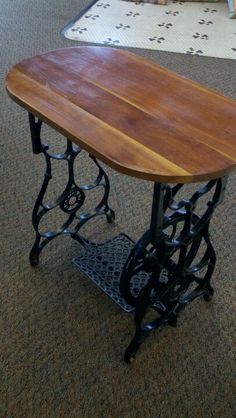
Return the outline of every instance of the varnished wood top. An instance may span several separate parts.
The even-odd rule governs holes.
[[[138,56],[122,50],[102,47],[72,47],[53,51],[24,60],[11,69],[7,76],[6,85],[9,94],[15,101],[82,147],[117,170],[132,176],[160,182],[183,183],[206,180],[219,177],[233,170],[236,165],[236,102],[205,88]]]

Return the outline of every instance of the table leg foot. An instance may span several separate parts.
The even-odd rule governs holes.
[[[115,212],[111,209],[109,208],[107,212],[106,213],[107,222],[110,224],[112,224],[115,220]]]
[[[211,301],[214,295],[214,291],[213,287],[209,285],[207,290],[205,292],[203,296],[204,300],[208,302]]]
[[[39,254],[32,249],[29,256],[30,265],[33,267],[36,267],[39,263]]]
[[[173,316],[168,322],[168,325],[175,328],[176,326],[177,328],[178,321],[177,320],[177,316]]]
[[[41,251],[39,244],[40,244],[40,236],[38,235],[37,234],[35,242],[32,248],[31,249],[29,256],[30,265],[33,267],[36,267],[39,263],[39,255]]]
[[[135,359],[136,354],[140,346],[142,341],[141,340],[140,335],[135,335],[135,336],[131,342],[130,344],[125,351],[124,357],[124,361],[128,364],[131,364]]]

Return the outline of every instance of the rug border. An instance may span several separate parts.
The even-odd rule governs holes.
[[[78,15],[73,18],[64,28],[60,30],[60,35],[66,39],[69,39],[65,36],[65,32],[78,20],[98,1],[99,0],[92,0],[91,3],[83,8]]]

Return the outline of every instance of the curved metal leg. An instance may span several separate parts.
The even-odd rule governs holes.
[[[32,221],[34,229],[36,233],[35,241],[30,253],[29,259],[32,266],[36,266],[39,261],[39,256],[43,248],[53,239],[62,234],[69,235],[74,238],[82,241],[78,234],[81,227],[92,218],[99,215],[105,215],[109,223],[113,222],[115,218],[115,212],[109,207],[108,200],[110,188],[108,176],[98,162],[95,157],[89,155],[98,169],[98,174],[96,179],[89,185],[78,185],[75,180],[74,175],[74,161],[81,151],[79,147],[73,147],[72,142],[67,139],[67,146],[65,152],[61,154],[51,154],[49,146],[42,143],[40,135],[42,123],[40,120],[36,120],[33,114],[29,114],[29,118],[30,124],[33,152],[37,154],[43,153],[46,161],[46,170],[43,183],[35,204],[32,215]],[[67,164],[68,178],[65,188],[61,194],[54,202],[48,203],[44,202],[45,195],[50,181],[52,178],[52,160],[64,161]],[[49,212],[56,208],[58,208],[67,215],[67,220],[54,231],[50,230],[45,232],[40,232],[40,223],[43,217]],[[86,192],[101,186],[104,190],[102,198],[93,210],[85,214],[80,211],[86,198]],[[74,229],[70,231],[70,227],[73,221],[78,221]]]
[[[189,200],[182,200],[178,203],[174,202],[174,196],[183,185],[178,185],[172,188],[155,184],[154,190],[152,216],[150,228],[136,244],[130,254],[124,266],[120,282],[120,290],[124,298],[131,304],[136,307],[135,316],[136,331],[133,339],[125,352],[125,361],[129,362],[133,360],[139,347],[148,334],[161,325],[167,323],[172,326],[176,326],[178,316],[188,303],[201,296],[207,301],[211,299],[214,292],[210,282],[216,262],[216,255],[210,239],[209,229],[210,221],[216,206],[222,201],[226,185],[226,178],[211,181],[195,192]],[[149,272],[149,278],[139,294],[135,294],[133,290],[133,282],[140,271]],[[195,210],[199,199],[210,192],[213,194],[201,216],[196,214]],[[156,319],[143,325],[148,308],[156,311]]]

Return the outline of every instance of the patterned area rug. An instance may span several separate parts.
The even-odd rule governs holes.
[[[167,6],[156,5],[145,3],[136,3],[120,0],[109,0],[105,2],[98,1],[75,18],[62,32],[66,38],[77,41],[83,41],[107,45],[122,46],[176,52],[187,54],[236,59],[236,25],[235,20],[230,20],[228,7],[226,3],[186,3],[173,0]]]

